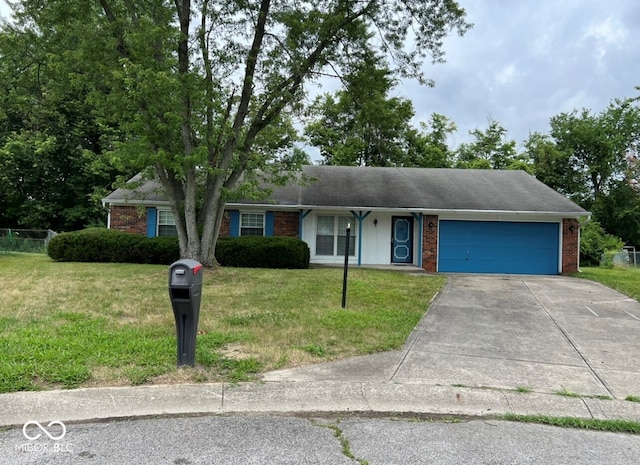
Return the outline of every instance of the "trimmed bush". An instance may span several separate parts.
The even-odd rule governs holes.
[[[287,237],[276,237],[244,236],[235,238],[219,238],[216,247],[216,257],[221,266],[264,268],[309,268],[310,252],[307,244],[299,239]]]
[[[164,264],[168,265],[180,259],[179,245],[177,236],[162,236],[164,237],[146,238],[137,245],[134,251],[137,259],[135,263],[156,264]]]
[[[149,238],[139,235],[101,228],[92,228],[80,231],[62,233],[51,239],[48,245],[48,254],[53,260],[60,261],[87,262],[118,262],[127,263],[170,264],[179,258],[178,241],[176,237],[167,237]]]
[[[62,233],[51,239],[48,245],[48,254],[53,260],[79,262],[111,262],[156,264],[169,265],[180,258],[178,241],[177,237],[163,237],[149,238],[139,235],[101,228],[91,228],[80,231]],[[298,239],[286,237],[267,237],[245,236],[234,238],[223,237],[219,239],[216,246],[216,258],[222,266],[268,268],[309,268],[310,251],[306,243]]]

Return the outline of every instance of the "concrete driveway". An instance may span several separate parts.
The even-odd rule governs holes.
[[[401,351],[383,353],[301,368],[277,371],[265,374],[265,381],[327,381],[332,380],[379,381],[509,389],[526,388],[536,392],[554,392],[564,391],[585,396],[608,396],[623,400],[628,395],[640,396],[640,303],[597,283],[576,278],[503,275],[451,275],[445,287],[411,335]]]

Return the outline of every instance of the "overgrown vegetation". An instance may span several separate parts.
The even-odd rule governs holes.
[[[640,422],[628,420],[588,419],[569,417],[554,417],[542,415],[524,415],[508,413],[499,417],[505,420],[549,425],[567,428],[573,428],[598,431],[620,432],[640,434]]]
[[[342,269],[277,270],[241,268],[222,268],[205,273],[195,368],[176,368],[175,325],[167,290],[167,267],[156,265],[54,262],[44,255],[12,254],[0,256],[0,298],[3,303],[0,312],[0,392],[84,386],[211,381],[235,381],[252,379],[265,371],[399,348],[426,310],[430,300],[444,283],[444,278],[424,275],[418,276],[382,270],[353,269],[350,273],[348,307],[341,309]]]
[[[581,228],[580,243],[580,263],[586,266],[599,266],[602,256],[607,252],[619,252],[625,244],[620,238],[606,233],[602,226],[596,221],[592,221]]]

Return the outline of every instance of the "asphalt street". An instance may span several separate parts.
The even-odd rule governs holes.
[[[310,418],[250,415],[246,416],[213,416],[182,418],[143,419],[89,424],[68,424],[64,438],[54,441],[44,436],[35,441],[26,440],[20,427],[0,433],[0,464],[15,465],[39,464],[46,465],[88,464],[95,465],[129,464],[210,465],[285,464],[377,465],[438,464],[562,464],[566,465],[637,464],[640,456],[640,436],[568,429],[539,425],[515,423],[487,419],[454,422],[421,420],[408,418],[398,419],[343,417]]]

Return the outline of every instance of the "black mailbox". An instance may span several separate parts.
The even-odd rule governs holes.
[[[169,266],[169,293],[176,322],[177,338],[177,365],[195,365],[195,358],[196,340],[202,289],[203,265],[193,259],[182,259]]]

